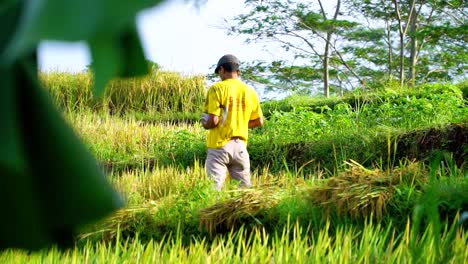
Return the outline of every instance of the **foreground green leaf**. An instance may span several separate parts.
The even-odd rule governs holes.
[[[101,95],[107,82],[116,77],[127,77],[145,74],[148,68],[135,25],[135,16],[139,10],[161,2],[163,0],[115,1],[107,0],[95,1],[85,0],[81,1],[37,0],[26,1],[13,0],[0,2],[0,16],[3,26],[0,30],[0,120],[2,126],[0,130],[0,205],[3,213],[0,222],[0,249],[12,247],[35,249],[56,244],[67,247],[73,243],[73,236],[80,227],[102,218],[123,205],[122,200],[107,181],[96,161],[74,132],[66,123],[39,82],[37,75],[38,70],[36,54],[37,47],[42,40],[79,41],[83,40],[90,43],[96,75],[96,89]]]

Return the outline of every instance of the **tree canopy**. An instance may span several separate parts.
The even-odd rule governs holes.
[[[315,93],[323,86],[323,94],[328,96],[330,90],[337,93],[358,87],[375,88],[387,83],[397,81],[400,86],[427,82],[450,81],[459,80],[466,75],[467,47],[466,3],[461,0],[435,0],[427,1],[417,0],[393,1],[371,0],[362,1],[354,0],[317,1],[285,0],[259,1],[245,0],[248,11],[235,17],[233,21],[227,21],[226,27],[228,34],[245,36],[247,43],[255,42],[264,43],[266,51],[274,44],[278,45],[288,57],[269,61],[253,60],[246,65],[244,77],[270,86]]]

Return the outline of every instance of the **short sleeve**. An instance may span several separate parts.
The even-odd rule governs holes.
[[[251,116],[250,115],[250,120],[254,120],[262,117],[263,115],[260,104],[260,101],[256,92],[254,92],[253,95],[253,106]]]
[[[221,105],[219,96],[214,87],[211,87],[208,91],[206,98],[204,107],[203,112],[209,114],[211,114],[219,116],[221,113],[221,109],[220,107]]]

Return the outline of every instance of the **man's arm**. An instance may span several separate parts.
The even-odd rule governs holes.
[[[250,120],[248,126],[250,128],[260,127],[263,126],[263,118],[262,117],[252,120]]]
[[[214,128],[218,125],[219,121],[219,117],[215,115],[211,114],[204,114],[204,115],[201,121],[202,125],[205,129],[210,129]]]

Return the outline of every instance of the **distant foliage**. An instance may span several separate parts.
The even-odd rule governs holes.
[[[421,156],[413,156],[419,142],[431,129],[438,133],[445,133],[443,128],[455,123],[461,124],[440,137],[445,140],[456,140],[452,137],[464,132],[468,119],[468,109],[459,89],[454,84],[423,85],[414,89],[402,90],[384,89],[373,93],[357,91],[340,98],[304,97],[292,96],[279,101],[263,102],[262,106],[267,118],[264,127],[252,130],[248,145],[253,169],[266,166],[273,170],[293,169],[301,167],[308,170],[322,169],[328,172],[332,172],[340,167],[345,160],[352,159],[366,166],[392,166],[407,154],[418,158],[424,158],[426,154],[431,154],[429,149],[422,151]],[[185,167],[193,166],[196,160],[203,161],[206,157],[206,132],[196,119],[186,123],[189,116],[183,115],[179,116],[179,121],[171,121],[164,116],[175,117],[170,111],[163,113],[145,113],[129,111],[120,117],[109,117],[110,113],[103,112],[72,114],[70,122],[74,124],[79,131],[87,131],[84,135],[98,159],[104,161],[117,170],[157,164],[161,166],[178,165]],[[446,148],[453,145],[448,142],[440,142],[440,147]],[[182,105],[190,105],[194,101],[186,101]],[[457,154],[458,159],[462,159],[462,151]],[[193,119],[198,117],[195,110]],[[404,138],[404,142],[397,143]]]
[[[251,156],[256,164],[267,164],[279,167],[284,166],[283,161],[287,161],[290,166],[299,166],[309,164],[319,165],[330,170],[342,165],[342,160],[353,159],[365,165],[371,165],[383,158],[388,163],[389,154],[400,151],[391,147],[399,134],[417,129],[423,130],[432,127],[442,127],[451,123],[468,123],[468,108],[460,90],[455,85],[432,84],[406,90],[386,90],[372,93],[356,91],[342,98],[329,98],[321,100],[317,98],[305,97],[292,97],[277,101],[266,102],[263,106],[268,119],[264,127],[253,132],[251,146]]]
[[[246,43],[260,43],[277,53],[273,60],[265,61],[254,58],[244,64],[244,77],[278,90],[307,91],[316,94],[330,95],[338,94],[364,86],[371,89],[376,89],[389,82],[395,82],[399,86],[462,80],[466,72],[467,50],[466,1],[417,1],[347,0],[309,1],[275,0],[266,1],[246,0],[244,12],[225,23],[225,29],[230,35],[246,37]]]

